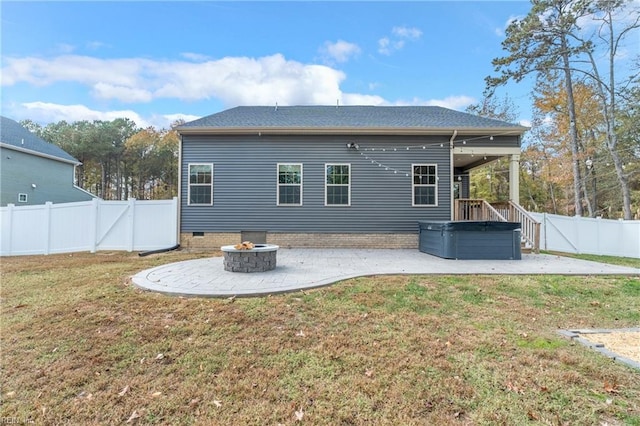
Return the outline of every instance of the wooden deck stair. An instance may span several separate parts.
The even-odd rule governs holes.
[[[456,199],[454,205],[454,220],[471,221],[482,221],[486,220],[491,221],[518,222],[521,224],[522,252],[530,252],[539,253],[540,243],[540,223],[535,220],[527,211],[517,204],[510,201],[490,203],[482,199]]]

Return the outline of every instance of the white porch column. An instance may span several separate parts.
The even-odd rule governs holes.
[[[510,156],[509,175],[509,200],[519,205],[519,162],[520,154],[513,154]]]

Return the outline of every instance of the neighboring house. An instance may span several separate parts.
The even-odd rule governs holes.
[[[18,206],[43,204],[47,202],[60,203],[91,200],[95,196],[74,185],[75,167],[81,163],[59,147],[42,140],[15,121],[5,117],[0,117],[0,206],[11,204]]]
[[[418,220],[452,220],[454,197],[469,198],[469,169],[506,156],[511,159],[509,182],[511,200],[518,201],[518,165],[522,135],[526,127],[438,107],[323,106],[255,107],[234,108],[181,125],[177,129],[181,136],[180,181],[180,228],[182,245],[188,247],[214,248],[246,239],[289,247],[392,247],[415,248],[418,244]]]

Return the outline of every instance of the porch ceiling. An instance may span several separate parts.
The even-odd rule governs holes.
[[[491,147],[482,148],[482,147],[465,148],[461,147],[456,147],[453,151],[453,163],[454,167],[467,171],[507,156],[518,155],[521,153],[520,148],[516,147],[501,148]]]
[[[454,155],[454,168],[466,171],[479,167],[483,165],[497,160],[503,156],[491,155],[487,155],[463,154]]]

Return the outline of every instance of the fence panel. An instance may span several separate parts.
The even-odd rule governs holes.
[[[86,202],[55,204],[51,205],[50,218],[51,227],[49,233],[49,248],[48,253],[62,253],[69,252],[90,251],[92,247],[90,235],[88,231],[91,221],[96,219],[86,212],[91,212],[92,201]]]
[[[578,217],[571,217],[549,214],[531,213],[541,224],[541,249],[560,252],[605,255],[640,258],[640,221],[627,221]]]
[[[11,205],[0,208],[0,255],[24,255],[106,250],[144,251],[176,246],[178,237],[177,198],[170,200],[142,201],[133,200],[125,201],[107,201],[95,199],[91,201],[59,204],[48,203],[35,206],[19,206]]]

